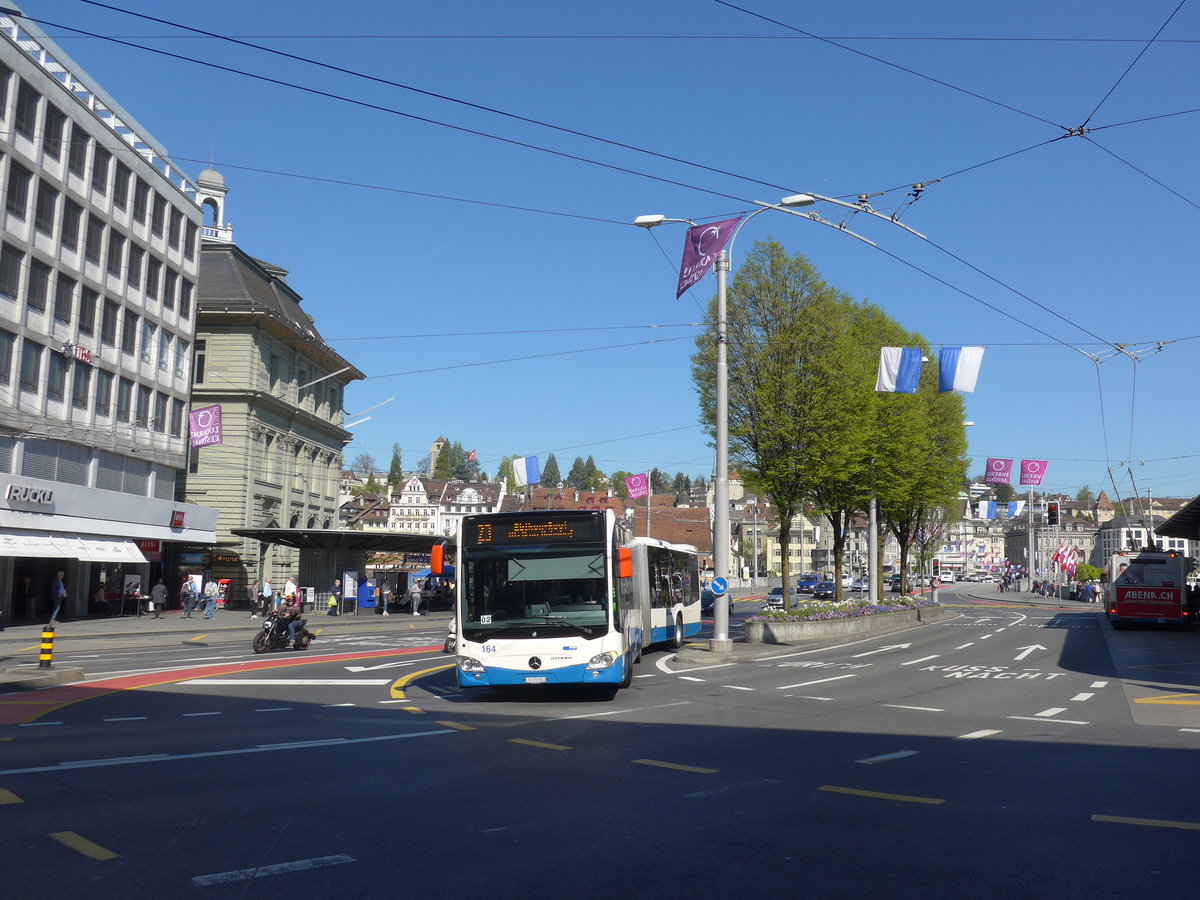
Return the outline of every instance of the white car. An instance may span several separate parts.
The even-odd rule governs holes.
[[[861,577],[853,580],[850,586],[851,590],[858,592],[865,592],[869,591],[869,578]]]
[[[941,571],[938,577],[939,581],[944,584],[951,584],[955,582],[956,578],[955,574],[950,571]]]
[[[996,578],[989,574],[985,574],[979,577],[980,583],[996,583]]]

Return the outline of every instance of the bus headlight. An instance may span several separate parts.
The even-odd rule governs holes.
[[[461,671],[468,673],[481,673],[485,671],[484,665],[479,661],[470,657],[460,657],[458,660],[458,666]]]
[[[616,653],[612,651],[606,651],[592,657],[588,662],[586,667],[588,670],[603,669],[611,667],[616,661],[617,657]]]

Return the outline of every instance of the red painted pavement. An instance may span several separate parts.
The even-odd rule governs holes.
[[[198,678],[331,662],[419,654],[441,649],[440,644],[401,650],[379,650],[320,655],[306,652],[302,658],[290,655],[161,672],[123,676],[81,682],[0,697],[0,725],[11,725],[31,722],[49,713],[70,705],[116,692],[179,682]]]

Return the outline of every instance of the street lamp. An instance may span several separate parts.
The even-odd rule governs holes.
[[[810,194],[797,194],[783,198],[776,204],[759,203],[759,208],[741,220],[731,234],[726,248],[719,253],[714,263],[717,279],[717,316],[716,329],[717,351],[716,384],[716,458],[714,484],[713,548],[714,576],[728,580],[729,566],[728,433],[727,307],[727,277],[733,245],[740,230],[755,216],[769,209],[784,211],[814,204],[817,198]],[[717,652],[730,650],[728,604],[718,603],[714,605],[714,626],[710,649]],[[662,215],[638,216],[634,224],[648,229],[669,222],[687,223],[695,228],[696,223],[685,219],[670,219]]]

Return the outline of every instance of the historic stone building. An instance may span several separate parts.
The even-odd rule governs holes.
[[[243,599],[248,581],[269,578],[274,586],[292,575],[299,585],[326,591],[331,573],[341,570],[339,562],[280,545],[267,545],[231,534],[236,528],[336,529],[344,447],[353,437],[344,427],[343,390],[364,375],[327,345],[302,307],[302,298],[286,282],[287,270],[250,256],[233,242],[232,229],[225,220],[226,189],[222,175],[209,168],[197,178],[202,206],[212,218],[202,233],[192,410],[220,407],[223,442],[193,450],[188,470],[187,498],[220,509],[214,576],[228,581],[233,598]]]

